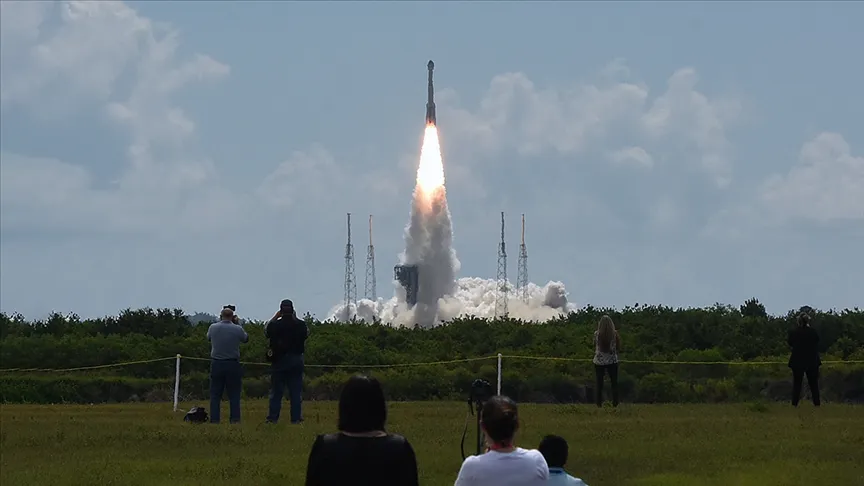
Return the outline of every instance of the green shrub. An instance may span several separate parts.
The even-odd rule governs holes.
[[[476,318],[457,319],[434,329],[393,328],[382,325],[323,323],[307,317],[312,330],[307,346],[306,363],[312,365],[374,365],[382,368],[338,368],[306,367],[304,395],[311,399],[337,399],[342,382],[353,372],[367,372],[380,377],[391,400],[466,400],[474,378],[483,378],[495,385],[497,378],[496,354],[564,358],[560,360],[503,358],[502,392],[520,401],[572,403],[590,401],[595,393],[592,336],[601,315],[609,314],[615,321],[623,340],[619,378],[621,400],[633,402],[715,402],[759,399],[788,400],[791,386],[786,332],[795,325],[796,309],[781,316],[768,316],[759,302],[752,298],[738,308],[718,304],[707,309],[674,309],[662,306],[634,306],[619,310],[588,307],[539,325],[506,318],[495,321]],[[208,357],[207,325],[193,325],[180,309],[126,310],[117,316],[86,320],[55,314],[42,321],[27,322],[19,316],[0,315],[0,361],[3,369],[28,368],[62,369],[151,360],[155,361],[85,371],[63,372],[0,372],[0,398],[3,402],[80,403],[138,400],[173,401],[174,356]],[[819,331],[823,360],[864,360],[864,310],[813,311],[813,327]],[[826,401],[864,402],[864,364],[843,363],[823,366],[821,388]],[[269,387],[268,365],[262,363],[265,344],[261,322],[245,324],[251,340],[241,348],[243,360],[258,363],[245,365],[244,396],[265,397]],[[205,399],[208,394],[209,360],[184,359],[181,364],[181,398]],[[385,367],[389,364],[433,362],[489,356],[489,360],[401,367]],[[641,363],[635,361],[677,361],[685,364]]]

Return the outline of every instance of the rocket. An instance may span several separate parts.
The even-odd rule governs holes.
[[[426,109],[426,124],[436,125],[436,110],[434,100],[433,77],[434,63],[430,59],[427,65],[428,73],[428,89]]]

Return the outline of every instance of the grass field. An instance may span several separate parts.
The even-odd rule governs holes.
[[[623,405],[617,409],[599,409],[586,405],[521,405],[520,412],[524,425],[518,440],[519,446],[535,448],[543,434],[555,432],[567,438],[571,447],[569,470],[592,486],[800,485],[864,486],[864,407],[828,404],[817,410],[806,402],[797,410],[786,404],[662,405]],[[190,425],[182,422],[182,413],[172,413],[169,404],[142,404],[87,406],[3,406],[0,433],[0,482],[3,486],[52,485],[303,485],[307,455],[315,434],[334,431],[336,418],[335,402],[306,402],[303,426],[261,424],[266,411],[266,401],[248,401],[243,404],[243,425]],[[408,436],[416,451],[423,485],[452,485],[461,463],[459,444],[467,410],[465,403],[390,403],[389,430]],[[474,436],[472,425],[467,442]]]

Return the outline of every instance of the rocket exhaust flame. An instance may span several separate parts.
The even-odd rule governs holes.
[[[414,313],[414,322],[424,327],[431,327],[437,319],[439,300],[446,295],[452,295],[455,285],[455,275],[458,270],[459,262],[452,247],[452,226],[450,214],[447,204],[443,162],[440,149],[437,127],[427,123],[419,161],[409,223],[405,235],[406,248],[400,259],[404,265],[417,265],[418,275],[417,302],[413,309]]]
[[[443,163],[438,136],[437,127],[434,125],[426,125],[417,173],[416,183],[418,188],[422,191],[424,196],[431,198],[437,188],[444,188],[445,181]]]

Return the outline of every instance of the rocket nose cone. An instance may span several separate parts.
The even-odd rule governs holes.
[[[428,64],[427,65],[428,69],[430,70],[434,69],[434,64],[432,60],[429,60]]]

